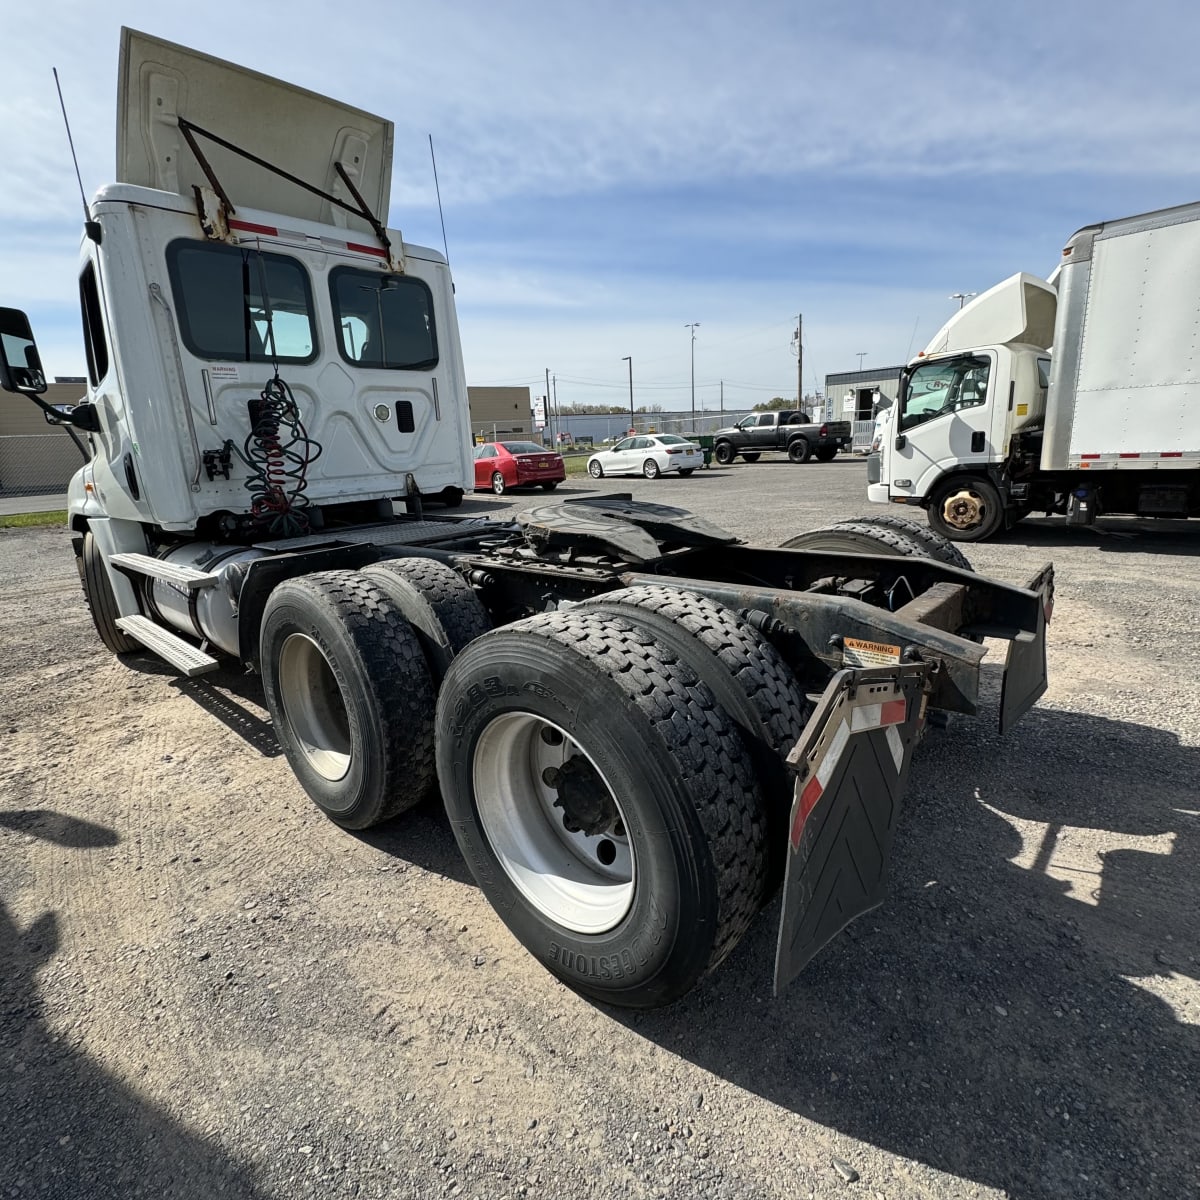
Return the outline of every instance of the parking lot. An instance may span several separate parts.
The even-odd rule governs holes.
[[[319,816],[279,755],[256,680],[231,670],[185,682],[148,656],[119,663],[98,643],[83,602],[64,530],[0,530],[0,720],[0,1112],[0,1195],[72,1197],[730,1197],[1177,1197],[1200,1194],[1197,1087],[1200,1082],[1200,524],[1105,521],[1091,531],[1030,519],[998,543],[965,549],[979,571],[1022,584],[1048,559],[1058,568],[1048,694],[1007,738],[997,735],[995,707],[932,732],[916,755],[886,905],[854,924],[779,998],[771,994],[777,903],[766,909],[734,955],[695,993],[667,1010],[636,1015],[599,1009],[559,985],[514,942],[473,886],[443,816],[424,810],[357,837]],[[500,514],[594,492],[619,492],[689,508],[747,539],[773,545],[800,531],[868,511],[862,460],[794,466],[782,458],[654,481],[569,479],[556,493],[469,496],[459,512]]]

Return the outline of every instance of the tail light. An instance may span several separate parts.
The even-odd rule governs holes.
[[[822,424],[819,431],[819,436],[824,437],[828,436],[828,424]]]
[[[668,448],[666,452],[669,455],[675,455],[686,452],[681,448]]]

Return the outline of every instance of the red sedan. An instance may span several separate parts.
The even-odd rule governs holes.
[[[480,444],[475,450],[475,490],[489,489],[498,496],[510,488],[524,486],[540,486],[546,491],[552,490],[566,478],[564,461],[558,453],[529,441],[506,441]]]

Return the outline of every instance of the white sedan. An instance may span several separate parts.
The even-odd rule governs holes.
[[[667,472],[673,472],[686,477],[703,464],[703,453],[699,446],[678,435],[670,434],[650,434],[628,437],[620,441],[610,450],[598,452],[588,459],[587,470],[592,477],[598,479],[606,475],[627,474],[641,474],[650,479],[654,479]]]

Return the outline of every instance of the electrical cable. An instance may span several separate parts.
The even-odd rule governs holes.
[[[244,485],[251,495],[250,518],[259,529],[275,537],[299,537],[309,532],[311,522],[305,510],[310,503],[306,493],[308,466],[321,455],[323,447],[308,435],[289,385],[280,377],[272,312],[262,248],[257,249],[261,297],[266,321],[266,332],[273,374],[259,395],[249,406],[251,429],[241,450],[229,439],[225,445],[243,461],[251,473]],[[250,358],[249,254],[244,250],[242,282],[247,345],[246,356]]]

